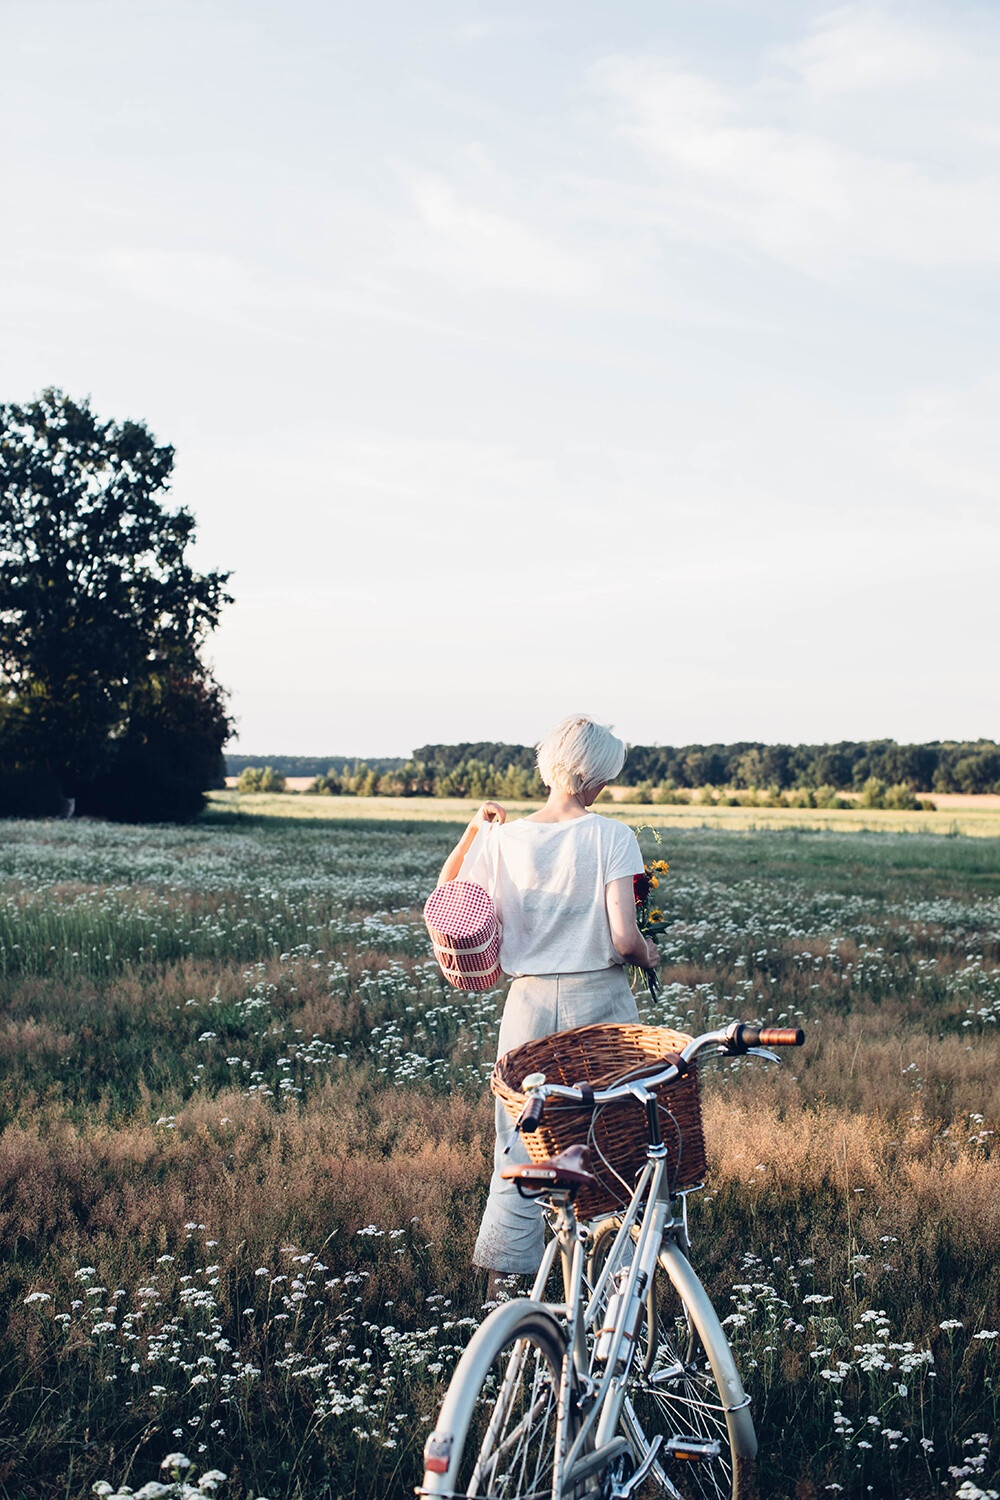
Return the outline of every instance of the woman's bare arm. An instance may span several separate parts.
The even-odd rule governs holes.
[[[659,961],[658,951],[654,943],[645,939],[639,931],[636,921],[633,881],[630,875],[609,882],[605,888],[606,907],[613,945],[622,961],[654,969]]]
[[[502,825],[506,820],[506,810],[495,802],[487,801],[482,804],[474,818],[469,823],[462,836],[445,861],[439,876],[438,884],[442,885],[457,878],[463,862],[480,828],[486,823],[495,822]]]

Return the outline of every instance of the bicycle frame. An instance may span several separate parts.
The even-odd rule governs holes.
[[[752,1422],[738,1415],[747,1412],[749,1401],[716,1312],[688,1260],[687,1190],[671,1195],[668,1176],[668,1154],[655,1125],[656,1098],[652,1090],[660,1077],[626,1083],[625,1092],[646,1108],[652,1127],[647,1159],[601,1271],[584,1305],[584,1244],[588,1231],[578,1224],[569,1194],[551,1195],[550,1219],[554,1231],[533,1286],[531,1298],[567,1320],[567,1350],[560,1386],[553,1495],[557,1500],[614,1460],[628,1443],[616,1435],[626,1397],[636,1342],[628,1330],[637,1328],[639,1305],[658,1267],[670,1278],[702,1340],[723,1401],[727,1422],[732,1419],[731,1441],[740,1458],[754,1459],[758,1448]],[[624,1252],[629,1246],[628,1274],[603,1358],[598,1362],[587,1341],[615,1268],[625,1269]],[[752,1029],[735,1024],[726,1031],[706,1034],[684,1048],[685,1062],[707,1052],[726,1053],[734,1048],[776,1059],[757,1044],[759,1033],[742,1046],[738,1038]],[[544,1291],[558,1253],[561,1257],[565,1303],[559,1306],[544,1303]],[[565,1416],[575,1383],[583,1418],[570,1443]],[[539,1094],[566,1097],[577,1091],[541,1086]],[[774,1031],[774,1041],[790,1044],[791,1034]],[[622,1098],[622,1087],[607,1093]]]
[[[570,1189],[553,1189],[540,1196],[553,1233],[545,1249],[529,1298],[503,1304],[492,1312],[462,1358],[462,1380],[453,1380],[441,1412],[440,1441],[423,1495],[455,1495],[450,1483],[458,1459],[448,1456],[462,1448],[471,1418],[471,1402],[480,1385],[488,1347],[480,1337],[490,1325],[501,1335],[505,1325],[513,1332],[526,1312],[565,1335],[555,1412],[551,1497],[560,1500],[600,1487],[599,1476],[629,1452],[638,1468],[611,1489],[617,1500],[627,1500],[650,1470],[663,1440],[657,1436],[636,1452],[635,1409],[628,1405],[625,1437],[619,1430],[628,1395],[644,1299],[658,1268],[670,1279],[713,1374],[732,1454],[742,1460],[753,1460],[757,1446],[746,1395],[719,1319],[688,1259],[687,1190],[670,1193],[668,1152],[659,1135],[655,1087],[678,1076],[684,1065],[703,1053],[775,1056],[759,1044],[802,1045],[803,1032],[734,1024],[728,1029],[704,1035],[684,1048],[682,1063],[590,1093],[591,1107],[631,1099],[645,1106],[651,1130],[646,1161],[592,1288],[585,1285],[586,1248],[592,1231],[577,1220]],[[491,1436],[501,1429],[507,1404],[520,1378],[524,1349],[515,1344],[505,1369],[491,1420],[470,1484],[477,1486]],[[518,1123],[550,1097],[583,1102],[579,1091],[540,1080]],[[548,1302],[544,1293],[559,1256],[564,1302]],[[587,1338],[602,1310],[609,1322],[596,1340]],[[668,1496],[683,1500],[670,1479],[658,1476]],[[612,1275],[617,1278],[613,1313],[607,1297]],[[651,1378],[670,1380],[669,1369]],[[678,1362],[673,1373],[689,1368]],[[467,1399],[457,1385],[473,1393]]]
[[[678,1253],[691,1275],[682,1279],[696,1281],[686,1258],[687,1238],[686,1193],[671,1198],[668,1188],[666,1148],[653,1145],[596,1284],[584,1295],[584,1249],[588,1231],[578,1223],[570,1201],[555,1201],[550,1211],[554,1230],[533,1285],[531,1298],[567,1320],[568,1347],[561,1383],[553,1496],[571,1493],[575,1487],[619,1456],[629,1446],[626,1439],[616,1438],[635,1347],[626,1330],[635,1322],[635,1310],[659,1265],[674,1279],[674,1253]],[[631,1243],[628,1277],[601,1373],[589,1351],[586,1336],[601,1309],[603,1295],[615,1266],[623,1267],[623,1251]],[[545,1304],[544,1292],[557,1255],[561,1255],[565,1300],[563,1305]],[[574,1383],[580,1393],[585,1414],[570,1444],[564,1414]],[[746,1401],[741,1386],[732,1392],[736,1401]]]

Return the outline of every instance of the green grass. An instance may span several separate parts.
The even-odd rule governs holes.
[[[96,1479],[141,1486],[171,1450],[231,1474],[223,1495],[284,1500],[404,1496],[417,1481],[422,1440],[484,1295],[467,1264],[489,1173],[491,1114],[486,1088],[501,994],[461,996],[442,986],[418,914],[468,804],[423,803],[408,822],[386,820],[382,800],[316,799],[272,797],[279,818],[233,811],[230,798],[194,828],[130,829],[91,823],[6,823],[0,854],[0,1385],[0,1498],[84,1497]],[[672,867],[664,882],[663,1000],[646,1015],[694,1031],[735,1016],[804,1023],[809,1046],[778,1069],[752,1063],[709,1070],[703,1082],[711,1180],[690,1205],[695,1256],[728,1324],[755,1405],[765,1495],[809,1500],[830,1494],[955,1495],[964,1481],[997,1488],[1000,1237],[997,1073],[1000,1062],[1000,841],[881,829],[854,833],[688,822],[642,836]],[[321,817],[285,815],[322,800]]]

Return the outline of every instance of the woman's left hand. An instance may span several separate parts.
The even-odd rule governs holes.
[[[472,821],[477,828],[487,823],[503,824],[507,818],[506,810],[500,805],[492,801],[486,801],[480,807]]]

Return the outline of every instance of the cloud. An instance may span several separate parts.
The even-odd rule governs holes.
[[[497,14],[468,21],[455,26],[451,34],[457,42],[475,42],[487,40],[533,37],[537,37],[553,30],[557,22],[542,17],[510,14],[504,15]]]
[[[988,380],[970,389],[932,389],[913,393],[887,435],[886,452],[889,465],[908,480],[945,496],[952,504],[959,499],[988,502],[988,514],[996,526],[998,491],[1000,487],[1000,426],[996,421],[1000,402],[1000,380]]]
[[[456,320],[446,321],[425,311],[388,278],[373,274],[371,263],[358,263],[354,273],[303,276],[298,266],[272,267],[227,253],[176,248],[163,249],[117,245],[100,252],[62,256],[52,262],[77,285],[93,277],[126,296],[179,313],[289,343],[326,345],[331,324],[341,317],[397,326],[439,336],[467,339],[470,332]]]
[[[674,237],[747,245],[774,259],[825,275],[863,259],[923,267],[1000,262],[1000,176],[993,165],[980,167],[969,142],[987,143],[1000,124],[996,91],[982,92],[981,60],[946,36],[939,46],[933,34],[867,9],[850,8],[825,19],[808,39],[758,58],[752,76],[742,84],[721,81],[667,56],[618,56],[594,67],[592,84],[614,103],[614,127],[654,165],[663,227]],[[838,99],[872,90],[875,111],[859,122],[857,109]],[[927,114],[948,121],[947,129],[927,135],[922,122]]]
[[[772,49],[768,56],[794,73],[803,88],[814,97],[822,98],[874,89],[883,90],[937,79],[969,64],[972,56],[950,33],[910,20],[904,22],[867,4],[844,7],[819,18],[811,35],[793,44]]]
[[[570,298],[585,297],[596,290],[599,279],[596,268],[585,257],[555,245],[510,217],[463,203],[447,179],[439,173],[413,174],[408,177],[409,190],[426,234],[422,245],[413,244],[403,252],[406,262],[477,286]]]

